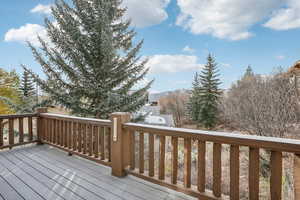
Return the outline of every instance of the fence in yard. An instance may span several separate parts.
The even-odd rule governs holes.
[[[248,195],[251,200],[259,199],[260,181],[260,153],[263,149],[271,153],[269,162],[270,170],[269,192],[272,200],[282,199],[283,155],[288,152],[294,156],[293,169],[294,191],[295,199],[300,199],[300,141],[288,139],[243,135],[228,133],[203,131],[197,130],[154,126],[135,123],[130,123],[130,113],[115,113],[111,114],[110,120],[104,120],[76,117],[49,113],[44,109],[40,109],[35,114],[0,116],[0,149],[33,142],[45,143],[77,155],[111,167],[112,175],[120,177],[130,174],[151,182],[203,199],[223,199],[227,198],[222,191],[222,183],[226,180],[222,180],[222,149],[225,145],[229,146],[229,199],[240,199],[240,186],[241,182],[240,163],[241,148],[246,149],[248,153]],[[23,118],[28,118],[29,141],[23,142]],[[9,144],[3,145],[3,124],[4,120],[8,121],[8,136]],[[19,141],[15,143],[14,128],[15,118],[19,124]],[[206,184],[208,174],[212,175],[212,189],[208,191]],[[171,161],[169,162],[166,157],[167,149],[166,141],[170,141],[170,147]],[[192,150],[196,150],[196,168],[192,168]],[[32,118],[36,118],[35,128],[36,139],[34,139]],[[212,147],[212,154],[208,155],[206,150],[209,143]],[[212,168],[207,168],[207,158],[212,159]],[[179,159],[184,159],[183,168],[179,168]],[[170,169],[170,178],[166,174],[166,168]],[[179,179],[179,173],[183,173],[183,180]],[[180,148],[183,148],[183,155],[179,154]],[[193,185],[192,177],[197,180]],[[208,173],[209,169],[213,173]],[[191,176],[196,173],[196,177]]]

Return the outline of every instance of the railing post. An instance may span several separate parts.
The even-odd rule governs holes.
[[[122,124],[130,121],[130,114],[128,113],[122,113],[118,112],[120,113],[112,113],[110,116],[112,122],[111,135],[111,161],[112,175],[114,176],[121,177],[126,176],[126,170],[125,172],[126,165],[130,164],[129,163],[129,147],[130,141],[129,132],[123,130],[122,125]]]
[[[294,157],[294,192],[295,196],[294,199],[300,199],[300,154],[295,154]]]
[[[47,108],[45,107],[40,107],[42,108],[37,108],[36,110],[37,116],[38,114],[37,119],[37,125],[36,123],[37,131],[37,144],[41,145],[42,144],[43,144],[42,140],[44,132],[43,134],[44,129],[43,126],[43,121],[40,116],[39,114],[43,113],[47,113]]]

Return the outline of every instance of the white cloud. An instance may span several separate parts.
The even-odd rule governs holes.
[[[249,29],[254,25],[269,16],[273,10],[279,8],[284,0],[214,0],[176,0],[181,12],[179,16],[178,16],[176,24],[185,28],[194,34],[209,34],[221,39],[238,40],[245,39],[250,37],[254,34]]]
[[[168,18],[168,15],[165,9],[171,0],[145,0],[147,1],[139,0],[123,0],[123,5],[128,9],[125,15],[126,18],[131,18],[132,20],[132,25],[136,26],[137,27],[143,27],[155,25],[160,23]]]
[[[272,16],[264,25],[266,27],[276,30],[287,30],[296,28],[300,28],[300,1],[298,0],[288,0],[287,5],[285,8],[282,8],[274,12]]]
[[[8,31],[5,35],[4,41],[9,42],[19,42],[24,43],[27,41],[31,42],[34,46],[40,46],[37,36],[38,35],[43,39],[46,41],[48,41],[47,32],[45,28],[45,27],[42,26],[37,24],[27,24],[25,25],[20,27],[15,29],[15,28],[8,30]]]
[[[192,54],[195,53],[195,49],[192,48],[187,45],[188,46],[186,46],[181,50],[184,52]]]
[[[185,71],[194,70],[199,69],[203,67],[203,65],[198,63],[198,60],[197,56],[179,55],[181,54],[177,55],[158,55],[150,56],[147,65],[150,69],[150,73],[166,73],[164,72],[171,73]]]
[[[47,14],[47,15],[51,14],[51,6],[53,5],[48,5],[38,4],[38,5],[29,11],[32,13],[38,13]]]

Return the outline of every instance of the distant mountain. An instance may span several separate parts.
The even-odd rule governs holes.
[[[177,90],[172,91],[168,91],[157,93],[150,93],[149,96],[149,102],[158,102],[160,98],[161,98],[170,94],[175,93],[190,93],[190,90],[184,89],[179,89]]]

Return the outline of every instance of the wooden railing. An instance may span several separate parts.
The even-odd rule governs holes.
[[[43,126],[43,130],[42,139],[43,143],[46,143],[67,151],[71,154],[75,154],[102,164],[110,166],[111,158],[111,124],[110,120],[103,120],[87,118],[83,118],[63,115],[46,113],[42,113],[40,116],[41,122]]]
[[[146,125],[134,123],[130,123],[130,113],[113,113],[110,120],[104,120],[74,117],[70,116],[46,113],[44,109],[34,114],[22,115],[0,116],[1,122],[8,120],[9,138],[9,144],[3,145],[3,140],[0,148],[16,146],[13,134],[14,119],[19,121],[20,133],[18,144],[25,144],[22,138],[23,118],[29,118],[28,127],[32,127],[31,119],[36,118],[36,140],[29,135],[29,142],[45,143],[67,151],[70,155],[75,154],[108,166],[112,167],[112,175],[120,177],[130,174],[151,182],[191,195],[200,199],[240,199],[241,161],[241,149],[247,149],[248,165],[248,198],[252,200],[259,199],[260,184],[260,156],[262,151],[270,152],[270,196],[272,200],[282,199],[283,155],[290,152],[294,157],[293,172],[295,199],[300,199],[300,140],[253,136],[219,132],[214,132]],[[222,185],[224,181],[222,171],[222,158],[225,145],[229,146],[229,196],[224,195]],[[210,173],[206,170],[212,171],[212,188],[207,188],[207,177]],[[192,152],[196,152],[197,167],[192,170]],[[183,147],[183,168],[179,167],[181,156],[179,147]],[[208,160],[212,160],[212,168],[207,168]],[[167,158],[166,153],[171,153],[171,163]],[[196,174],[196,184],[192,182],[193,174]],[[208,154],[207,147],[212,147],[212,154]],[[0,133],[3,137],[3,126],[1,126]],[[165,173],[170,169],[170,177]],[[183,172],[183,179],[178,177]],[[171,149],[167,144],[170,140]]]
[[[132,123],[121,123],[122,135],[130,138],[128,141],[124,140],[122,145],[130,147],[123,151],[129,151],[129,157],[124,156],[124,164],[129,163],[129,167],[125,168],[128,173],[154,183],[162,185],[188,194],[203,199],[225,199],[229,198],[233,200],[240,199],[240,148],[248,148],[249,157],[248,174],[248,188],[249,193],[248,198],[252,200],[259,199],[260,181],[260,151],[264,150],[271,153],[269,164],[270,168],[270,196],[272,200],[277,200],[282,199],[283,153],[292,153],[294,156],[294,183],[295,199],[300,199],[300,141],[298,140],[255,136],[218,132],[194,130],[147,125]],[[228,196],[223,195],[221,185],[227,180],[222,180],[222,149],[223,145],[230,145],[229,155],[230,191]],[[206,145],[212,142],[212,169],[212,178],[213,182],[212,187],[212,191],[206,189],[207,161],[209,157],[206,151]],[[184,151],[183,184],[178,181],[178,163],[179,141],[183,141]],[[197,166],[196,171],[197,181],[196,186],[193,186],[191,181],[192,175],[192,143],[196,143],[197,149],[196,153]],[[166,147],[166,142],[169,137],[171,144],[171,166],[166,166]],[[167,181],[165,173],[167,167],[171,169],[171,177]],[[118,122],[118,118],[112,117],[116,119],[113,124]],[[145,164],[147,164],[147,174],[145,170]],[[158,161],[156,167],[154,161]],[[145,160],[146,154],[149,159]],[[147,143],[147,149],[144,147]],[[158,154],[155,152],[158,148]]]
[[[37,110],[37,113],[28,114],[8,115],[0,115],[0,149],[11,148],[17,146],[31,143],[38,142],[39,138],[39,121],[38,117],[41,110]]]

